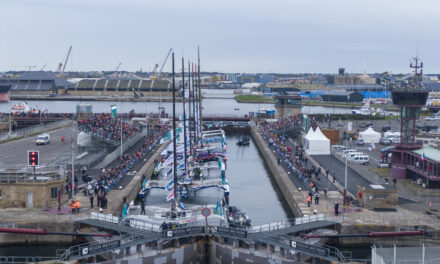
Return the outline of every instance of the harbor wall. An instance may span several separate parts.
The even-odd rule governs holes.
[[[292,263],[297,263],[294,258],[289,259],[281,255],[279,251],[270,252],[268,249],[255,249],[255,247],[247,248],[235,247],[231,245],[223,244],[210,239],[209,241],[202,240],[196,243],[181,245],[175,248],[169,248],[161,250],[140,247],[138,248],[134,247],[119,254],[106,254],[105,258],[114,260],[102,261],[101,263],[109,264],[124,263],[199,263],[222,264],[237,263],[235,264],[256,263],[270,263],[275,259],[277,260],[273,263],[285,264]],[[147,256],[141,256],[142,252],[149,252]]]
[[[53,235],[29,235],[10,233],[0,233],[0,245],[28,245],[41,243],[48,244],[63,243],[63,244],[75,242],[75,236]],[[32,229],[43,229],[47,230],[51,232],[61,232],[74,233],[74,226],[73,222],[65,218],[57,220],[53,216],[51,220],[47,219],[40,219],[36,216],[37,219],[32,219],[28,221],[18,221],[13,223],[12,225],[5,223],[5,227],[25,228]]]
[[[158,158],[163,150],[167,147],[169,143],[166,143],[161,145],[140,170],[136,174],[126,187],[125,187],[123,191],[116,190],[110,191],[113,192],[109,196],[109,202],[108,206],[112,214],[119,217],[122,213],[123,207],[123,198],[126,197],[128,202],[129,202],[135,199],[139,191],[140,191],[143,175],[150,178],[152,174],[155,167],[154,160]]]
[[[253,138],[260,153],[264,159],[267,166],[272,176],[275,180],[284,198],[287,202],[292,212],[296,217],[303,216],[304,214],[301,210],[297,202],[298,200],[300,201],[304,199],[303,197],[289,178],[289,177],[285,171],[282,167],[278,165],[277,160],[259,132],[257,126],[252,126],[250,130]]]

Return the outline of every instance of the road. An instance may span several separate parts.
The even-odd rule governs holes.
[[[39,150],[40,166],[53,166],[57,159],[61,156],[66,154],[70,154],[71,150],[72,130],[70,126],[47,132],[51,138],[50,144],[37,146],[35,143],[36,136],[28,137],[0,144],[0,169],[15,168],[22,168],[27,166],[27,150]],[[66,143],[61,143],[61,137],[66,136]]]

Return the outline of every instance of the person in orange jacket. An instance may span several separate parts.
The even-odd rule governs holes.
[[[309,208],[311,204],[311,197],[309,194],[307,198],[307,204]]]
[[[72,200],[70,201],[70,205],[72,212],[72,214],[75,213],[76,209],[76,204],[74,200]]]
[[[76,201],[75,204],[76,212],[79,212],[80,208],[80,204],[81,206],[80,201]]]

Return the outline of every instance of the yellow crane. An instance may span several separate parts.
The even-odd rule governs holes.
[[[149,78],[153,80],[157,79],[158,75],[157,77],[157,72],[159,65],[160,64],[155,64],[154,70],[153,71],[153,75]]]

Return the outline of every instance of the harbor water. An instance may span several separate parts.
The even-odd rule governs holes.
[[[294,217],[287,203],[281,195],[275,182],[272,178],[269,171],[266,167],[263,159],[252,141],[249,146],[239,146],[236,144],[243,135],[240,133],[227,133],[227,151],[226,176],[230,184],[230,197],[229,204],[238,208],[249,216],[253,225],[259,225],[277,221],[286,220]],[[223,190],[215,188],[209,188],[192,193],[188,198],[183,201],[186,207],[190,207],[200,205],[214,205],[223,198]],[[170,202],[166,202],[166,197],[169,191],[158,189],[151,189],[148,194],[146,200],[146,205],[157,206],[164,208],[170,207]],[[218,169],[206,170],[202,171],[205,179],[219,178],[219,173]]]
[[[51,113],[74,113],[78,104],[87,104],[92,105],[92,109],[94,113],[109,113],[112,105],[118,105],[117,111],[127,113],[133,110],[137,113],[158,113],[159,107],[163,107],[166,113],[172,113],[172,102],[130,102],[108,101],[60,101],[56,100],[52,101],[40,100],[26,102],[30,107],[35,109],[46,110]],[[234,99],[204,99],[202,104],[203,106],[203,114],[210,116],[240,116],[247,115],[251,112],[257,112],[260,110],[267,110],[274,109],[274,104],[244,103],[239,103]],[[351,113],[351,109],[347,108],[333,107],[330,104],[329,107],[319,106],[303,106],[301,111],[306,114],[324,114],[328,113],[335,114],[340,114]],[[13,100],[8,103],[0,103],[0,112],[10,112],[11,106],[24,102],[17,100]],[[176,114],[182,114],[182,103],[176,103]]]
[[[248,214],[251,220],[253,225],[257,225],[284,220],[294,217],[287,203],[282,196],[265,163],[252,139],[249,146],[238,146],[237,143],[242,135],[237,133],[227,133],[228,150],[227,153],[228,158],[227,165],[227,176],[231,186],[230,204],[236,206]]]

